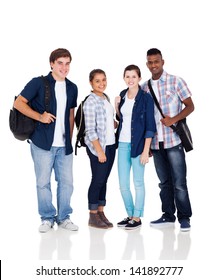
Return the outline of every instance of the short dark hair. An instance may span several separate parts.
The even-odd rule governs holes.
[[[157,55],[158,53],[162,58],[162,54],[160,50],[156,48],[152,48],[147,51],[147,56],[153,55]]]
[[[123,76],[125,76],[126,71],[130,71],[135,70],[137,73],[140,79],[141,77],[141,73],[140,69],[137,65],[131,64],[132,65],[128,65],[124,70],[124,72]]]
[[[72,59],[70,52],[66,49],[62,48],[59,48],[51,52],[49,60],[50,62],[51,64],[51,62],[54,63],[58,58],[63,57],[69,57],[70,59],[70,63]]]
[[[104,74],[106,78],[105,70],[104,72],[102,69],[94,69],[90,72],[89,77],[89,81],[91,82],[94,78],[96,74]]]

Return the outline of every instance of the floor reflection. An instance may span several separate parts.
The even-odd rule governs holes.
[[[59,229],[57,230],[53,229],[48,232],[44,234],[41,234],[41,237],[39,249],[39,259],[42,260],[49,260],[54,259],[63,260],[67,260],[71,259],[71,255],[70,254],[72,246],[72,243],[70,239],[72,235],[74,235],[78,233],[76,232],[68,231],[64,229]]]
[[[138,260],[143,260],[148,257],[150,248],[154,249],[155,257],[160,260],[187,260],[191,246],[191,241],[190,232],[181,232],[174,228],[176,227],[160,228],[150,228],[151,231],[160,231],[160,235],[156,237],[159,245],[157,245],[160,248],[156,248],[156,240],[153,239],[144,234],[143,228],[139,228],[135,230],[127,230],[115,228],[106,230],[93,228],[94,227],[87,227],[87,231],[84,236],[85,240],[78,244],[74,235],[81,234],[78,232],[72,232],[62,229],[55,230],[53,229],[45,234],[41,234],[39,249],[39,260],[50,260],[54,259],[61,260],[69,260],[76,257],[75,252],[79,248],[80,252],[83,253],[81,257],[90,260],[105,260],[110,258],[114,259],[131,260],[133,259]],[[90,242],[88,243],[88,232]],[[89,244],[89,252],[88,249],[88,244]]]
[[[191,244],[190,231],[188,232],[183,232],[179,231],[176,235],[175,228],[176,227],[166,227],[164,228],[158,228],[156,229],[161,231],[163,235],[162,240],[162,248],[160,252],[159,259],[164,260],[186,260],[188,257],[190,250]],[[155,228],[152,229],[156,230]]]
[[[90,242],[89,253],[89,259],[92,260],[104,260],[106,257],[106,246],[104,240],[105,232],[106,234],[107,230],[94,228],[95,227],[89,227]]]
[[[124,251],[122,256],[122,260],[131,260],[134,256],[136,260],[141,260],[145,259],[145,253],[143,241],[143,236],[141,233],[141,228],[139,228],[135,230],[126,230],[122,229],[126,232],[127,236],[127,238]]]

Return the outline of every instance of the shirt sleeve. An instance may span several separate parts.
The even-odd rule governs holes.
[[[181,100],[182,101],[192,96],[192,94],[188,87],[186,82],[181,78],[179,77],[177,80],[177,89],[176,87],[177,93],[178,95]]]
[[[39,90],[41,86],[41,81],[37,78],[33,78],[33,79],[29,81],[21,92],[20,95],[27,99],[29,101],[30,101],[35,98],[35,97],[38,93]]]
[[[146,127],[145,138],[153,138],[156,132],[156,126],[154,114],[154,102],[151,96],[146,93],[147,94],[146,113]]]
[[[77,85],[73,84],[73,98],[71,106],[71,109],[75,108],[76,106],[77,108],[77,103],[78,93],[78,89]]]
[[[84,104],[83,110],[84,108],[85,125],[85,129],[86,135],[89,139],[91,142],[97,140],[98,138],[98,136],[96,130],[96,107],[95,102],[93,102],[89,97]]]

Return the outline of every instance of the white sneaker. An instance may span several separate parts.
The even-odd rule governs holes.
[[[63,221],[58,225],[60,228],[63,228],[67,230],[73,231],[77,231],[78,230],[78,226],[72,223],[73,222],[69,219],[67,219]]]
[[[42,223],[39,228],[39,232],[44,233],[48,232],[53,226],[53,225],[50,221],[46,220],[43,220]]]

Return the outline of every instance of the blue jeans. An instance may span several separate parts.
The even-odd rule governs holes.
[[[144,171],[145,167],[140,162],[140,155],[135,158],[131,158],[131,143],[119,142],[118,147],[118,171],[120,190],[124,203],[126,211],[129,217],[142,217],[144,212],[145,189],[144,180]],[[132,195],[130,188],[130,172],[132,166],[133,174],[133,179],[135,191],[135,204]]]
[[[72,162],[72,154],[68,155],[65,155],[65,147],[51,147],[50,151],[44,150],[31,143],[31,153],[34,164],[36,179],[37,192],[38,202],[38,210],[42,220],[48,220],[52,223],[56,222],[59,223],[64,220],[68,218],[72,211],[70,204],[71,197],[73,190]],[[50,179],[51,179],[52,170],[54,170],[55,178],[57,185],[57,211],[52,203],[52,196]]]
[[[184,219],[189,220],[192,214],[191,206],[188,193],[186,175],[187,175],[187,171],[185,159],[185,153],[181,144],[172,148],[164,149],[163,142],[160,142],[159,150],[152,150],[156,172],[160,181],[159,185],[160,189],[160,196],[162,204],[162,211],[164,217],[171,221],[175,221],[175,212],[177,208],[177,216],[180,223]]]
[[[89,156],[92,174],[92,179],[89,187],[88,194],[88,209],[91,210],[97,210],[99,205],[100,206],[105,206],[106,204],[106,199],[107,181],[111,171],[114,162],[116,150],[115,143],[114,145],[110,145],[106,146],[106,149],[105,154],[107,159],[106,162],[102,163],[99,162],[98,157],[91,153],[91,152],[87,146],[86,150],[88,155]]]

